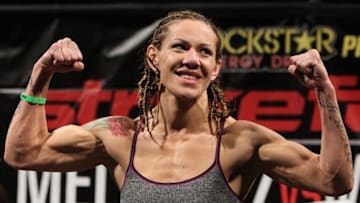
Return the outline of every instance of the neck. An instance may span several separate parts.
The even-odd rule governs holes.
[[[156,114],[157,119],[159,122],[157,127],[163,128],[169,135],[173,132],[185,131],[190,133],[199,131],[204,132],[209,130],[209,119],[208,117],[209,113],[208,102],[208,98],[205,92],[200,98],[192,100],[184,100],[177,98],[173,96],[165,95],[161,95],[159,103],[156,108],[158,112]]]

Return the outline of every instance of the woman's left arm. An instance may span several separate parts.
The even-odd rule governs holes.
[[[321,135],[321,147],[319,156],[309,151],[304,147],[297,144],[282,140],[274,141],[264,145],[261,152],[278,152],[274,154],[270,153],[259,153],[264,155],[270,163],[281,164],[281,170],[270,170],[269,173],[287,182],[295,182],[296,186],[313,189],[322,193],[335,196],[349,192],[353,186],[353,168],[351,148],[346,130],[343,122],[338,104],[335,90],[330,80],[326,69],[322,61],[319,53],[315,50],[309,50],[308,52],[290,57],[292,62],[288,69],[290,73],[296,77],[304,86],[315,89],[317,97],[318,104],[320,108],[322,132]],[[305,180],[297,180],[303,178]]]
[[[320,54],[315,50],[310,50],[308,52],[291,57],[292,63],[289,67],[289,72],[296,76],[304,85],[310,88],[314,88],[316,93],[318,103],[320,111],[322,131],[321,138],[320,165],[321,170],[328,174],[330,179],[333,180],[335,185],[340,185],[348,188],[352,183],[352,156],[351,149],[348,137],[341,115],[334,87],[331,82],[324,64],[321,59]]]

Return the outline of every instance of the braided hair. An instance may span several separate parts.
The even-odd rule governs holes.
[[[152,108],[154,101],[160,90],[160,81],[159,74],[152,69],[153,65],[151,59],[145,56],[144,64],[145,66],[141,74],[141,77],[138,83],[138,97],[139,95],[138,105],[140,112],[145,122],[145,125],[151,135],[149,121],[150,117],[153,117]],[[152,37],[149,41],[149,45],[151,44],[158,49],[161,49],[162,42],[167,33],[169,25],[175,22],[182,20],[189,19],[201,21],[209,25],[216,35],[217,36],[216,51],[216,61],[222,58],[221,50],[220,29],[206,17],[200,13],[188,10],[183,11],[172,11],[162,19],[153,33]],[[230,113],[227,102],[224,96],[223,91],[220,87],[220,80],[218,76],[216,79],[211,82],[207,90],[209,102],[209,121],[214,119],[216,122],[216,128],[215,132],[219,129],[221,121],[228,117]],[[213,128],[212,131],[214,133]]]

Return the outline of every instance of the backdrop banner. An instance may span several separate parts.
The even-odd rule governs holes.
[[[333,15],[280,15],[282,9],[277,9],[278,15],[249,14],[218,12],[207,13],[224,31],[221,35],[223,46],[222,86],[232,108],[232,116],[241,119],[250,120],[274,129],[288,139],[304,144],[316,153],[320,151],[320,119],[314,91],[305,88],[292,76],[287,71],[290,56],[314,48],[320,52],[336,90],[345,125],[350,137],[354,160],[355,187],[351,193],[338,198],[329,197],[316,193],[286,186],[275,182],[265,175],[258,178],[248,196],[246,202],[265,203],[339,202],[359,203],[360,159],[360,30],[356,24],[359,19],[349,14],[344,17],[329,17]],[[8,18],[14,15],[0,13],[3,28],[0,37],[0,108],[1,156],[3,155],[5,136],[13,113],[19,101],[19,95],[27,84],[33,65],[50,44],[63,37],[69,37],[76,41],[84,54],[85,71],[55,75],[51,83],[47,98],[46,110],[49,130],[68,124],[82,124],[99,117],[111,115],[122,115],[134,118],[138,115],[137,102],[137,84],[142,66],[145,45],[163,12],[137,15],[133,12],[119,14],[102,12],[62,13],[43,13],[41,14],[21,14],[10,22]],[[63,203],[87,202],[104,203],[120,202],[119,191],[104,167],[100,166],[88,171],[62,173],[15,170],[1,160],[0,165],[0,181],[10,202],[25,203]]]

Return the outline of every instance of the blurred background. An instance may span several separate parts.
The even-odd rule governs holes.
[[[303,88],[287,71],[290,56],[314,48],[320,52],[336,89],[343,117],[351,142],[354,160],[355,187],[352,193],[336,198],[285,186],[274,182],[266,176],[259,177],[245,202],[264,203],[292,203],[315,202],[359,203],[360,157],[360,26],[360,3],[356,1],[315,0],[237,1],[210,0],[206,1],[188,1],[158,0],[154,1],[78,0],[65,1],[37,0],[16,1],[4,0],[0,2],[0,110],[1,158],[4,150],[4,142],[8,126],[19,99],[19,93],[23,91],[28,81],[33,64],[52,43],[63,37],[69,37],[77,42],[84,55],[85,71],[77,73],[58,74],[53,78],[48,96],[47,110],[48,124],[50,130],[69,123],[82,124],[101,116],[114,115],[137,116],[137,82],[143,59],[145,45],[160,18],[172,10],[190,9],[203,13],[223,29],[222,37],[223,49],[222,85],[226,96],[232,107],[232,116],[241,119],[252,120],[276,130],[288,139],[304,144],[315,152],[319,152],[320,136],[320,122],[314,92]],[[119,192],[104,168],[100,166],[92,170],[79,172],[59,173],[14,170],[0,159],[0,202],[9,203],[15,202],[20,203],[68,203],[83,202],[108,203],[119,202]]]

